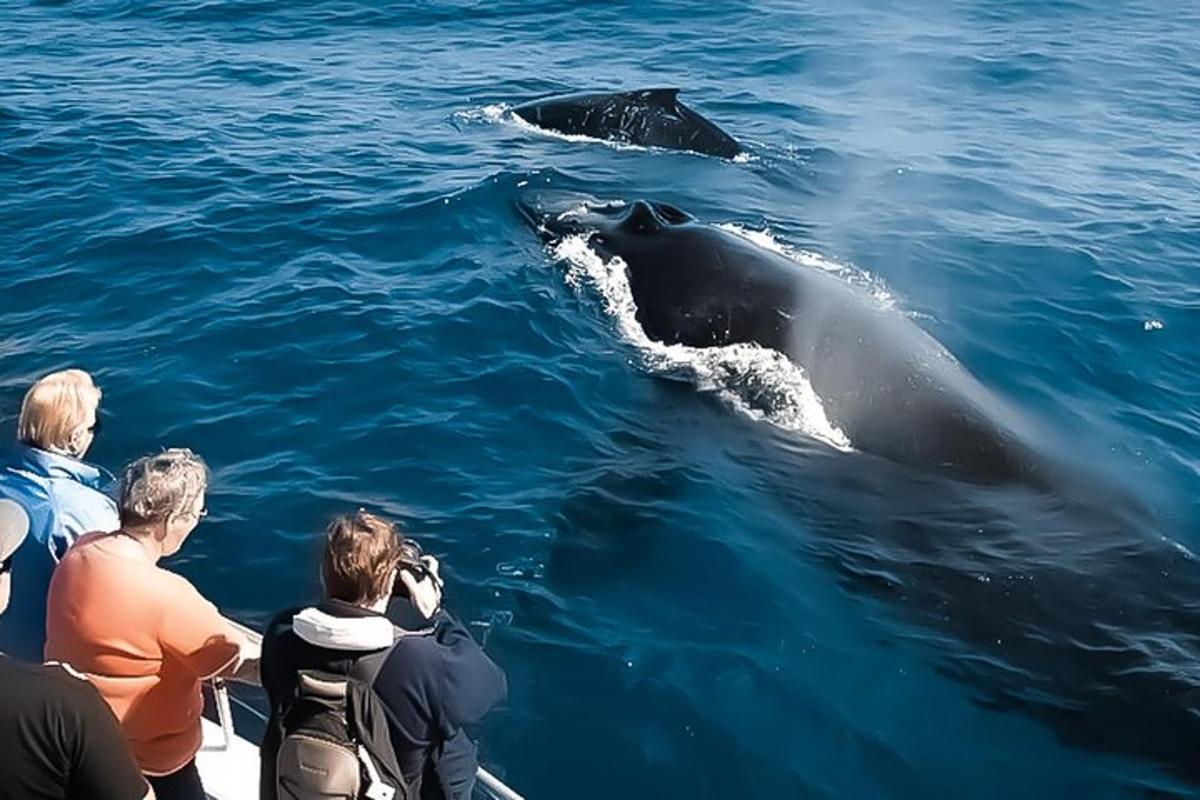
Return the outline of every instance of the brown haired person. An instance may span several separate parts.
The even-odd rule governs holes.
[[[270,800],[279,797],[276,758],[302,674],[357,675],[384,708],[392,754],[413,796],[431,799],[466,800],[471,796],[477,766],[475,746],[463,730],[506,696],[504,674],[483,652],[462,624],[440,609],[442,586],[436,559],[426,556],[389,521],[363,511],[334,519],[326,534],[321,569],[325,597],[318,605],[285,610],[270,623],[264,636],[261,675],[272,709],[261,751],[261,797]]]
[[[0,654],[0,761],[0,800],[141,800],[155,796],[134,761],[115,716],[88,680],[67,666],[58,664],[31,665]],[[0,498],[0,615],[5,611],[14,577],[12,556],[26,539],[30,519],[16,502]]]

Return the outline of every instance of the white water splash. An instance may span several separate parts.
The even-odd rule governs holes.
[[[455,120],[465,123],[497,123],[506,121],[511,114],[511,105],[503,103],[499,103],[454,112],[452,116]]]
[[[637,347],[647,368],[655,372],[687,376],[701,391],[712,391],[737,410],[755,419],[765,420],[782,428],[802,433],[842,450],[851,450],[851,444],[844,432],[830,423],[818,397],[801,368],[777,351],[754,344],[739,344],[708,348],[663,344],[649,339],[636,319],[636,308],[626,274],[626,264],[619,258],[605,261],[588,246],[586,234],[564,237],[551,248],[553,255],[568,265],[566,279],[569,285],[578,290],[590,285],[599,295],[605,310],[615,321],[622,336]]]
[[[777,240],[769,231],[751,229],[732,223],[719,223],[715,227],[745,239],[765,249],[775,252],[792,260],[803,266],[818,269],[835,274],[850,283],[864,290],[883,308],[896,308],[895,299],[880,279],[867,271],[834,261],[814,252],[795,249]]]

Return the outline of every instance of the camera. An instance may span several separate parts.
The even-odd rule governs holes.
[[[399,560],[397,564],[397,569],[409,572],[418,584],[431,574],[427,564],[422,560],[423,552],[420,546],[415,540],[405,539],[399,546]],[[393,596],[404,598],[408,598],[409,594],[403,582],[398,578],[394,585]]]

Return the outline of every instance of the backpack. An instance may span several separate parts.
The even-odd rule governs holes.
[[[356,667],[349,676],[316,671],[300,671],[295,697],[282,716],[283,737],[276,756],[276,788],[278,800],[416,800],[416,788],[406,784],[396,761],[382,705]]]

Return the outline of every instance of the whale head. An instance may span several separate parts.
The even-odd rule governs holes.
[[[603,201],[582,193],[558,190],[540,190],[525,193],[517,201],[518,212],[546,239],[557,239],[571,235],[599,233],[602,237],[605,231],[617,230],[630,235],[654,235],[674,226],[686,224],[695,221],[692,217],[676,207],[666,203],[638,200],[630,204],[620,201]]]

